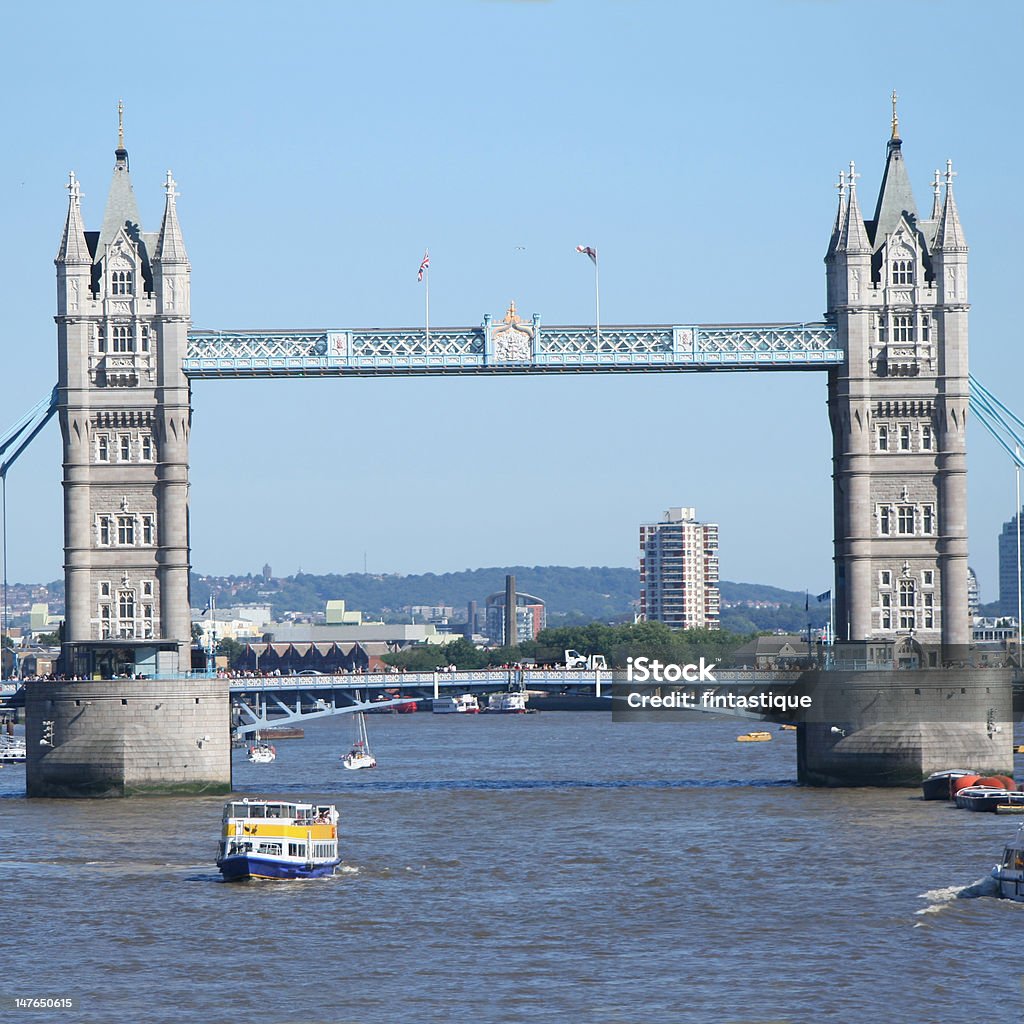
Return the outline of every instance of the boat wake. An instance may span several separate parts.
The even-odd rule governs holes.
[[[919,898],[928,901],[928,905],[914,912],[916,916],[930,915],[940,913],[959,899],[970,899],[980,897],[999,897],[998,884],[995,879],[990,876],[985,876],[966,886],[951,886],[933,890],[920,894]],[[921,922],[914,926],[919,927]]]

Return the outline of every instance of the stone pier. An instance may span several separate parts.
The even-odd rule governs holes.
[[[139,795],[228,793],[231,789],[230,699],[227,681],[215,679],[134,680],[130,679],[64,683],[34,682],[26,683],[27,795],[31,797],[99,797]]]
[[[814,719],[798,726],[798,776],[801,783],[822,786],[916,786],[932,772],[954,768],[969,768],[983,774],[1013,774],[1013,670],[978,668],[895,671],[815,672],[801,676],[799,687],[814,695]]]

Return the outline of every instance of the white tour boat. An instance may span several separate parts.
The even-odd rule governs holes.
[[[1015,836],[1005,847],[1001,863],[992,869],[992,876],[999,885],[999,896],[1024,903],[1024,825],[1021,825]]]
[[[1,735],[0,740],[0,764],[14,764],[27,762],[27,747],[24,737],[16,737],[9,735]]]
[[[507,690],[489,695],[486,712],[492,714],[522,714],[526,713],[527,694],[521,690]]]
[[[370,750],[366,730],[365,717],[363,712],[355,712],[354,716],[357,722],[356,727],[356,737],[350,751],[342,757],[342,768],[354,770],[365,768],[374,768],[378,765],[376,759]]]
[[[337,831],[338,813],[334,805],[245,799],[226,803],[223,814],[223,827],[216,864],[225,881],[253,879],[294,879],[331,876],[340,862]]]
[[[471,694],[465,694],[458,696],[448,696],[435,698],[432,703],[432,712],[438,714],[448,714],[452,713],[463,714],[474,714],[479,713],[480,709],[477,697]]]

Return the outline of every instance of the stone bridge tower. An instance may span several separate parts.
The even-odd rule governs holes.
[[[894,98],[892,127],[885,170],[872,220],[864,220],[859,207],[855,166],[839,178],[839,206],[826,258],[828,313],[847,355],[845,366],[830,371],[828,401],[833,436],[836,629],[838,641],[895,641],[896,656],[913,651],[922,667],[965,661],[969,645],[965,427],[968,403],[967,249],[956,206],[951,163],[947,163],[944,187],[936,170],[929,218],[919,218],[904,161]]]
[[[66,617],[63,653],[64,670],[68,675],[106,678],[190,669],[191,630],[188,598],[189,542],[187,527],[190,390],[182,368],[189,324],[189,265],[176,212],[174,183],[168,171],[164,215],[157,233],[143,232],[130,178],[122,125],[101,230],[85,231],[82,220],[79,185],[72,172],[67,217],[56,261],[59,394],[64,469]]]

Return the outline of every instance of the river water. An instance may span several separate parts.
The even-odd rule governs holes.
[[[228,1024],[444,1022],[630,1022],[909,1022],[989,1024],[1022,1020],[1022,971],[1016,964],[1024,906],[977,894],[1017,821],[922,801],[910,790],[813,790],[795,785],[795,733],[776,732],[771,743],[737,744],[743,724],[614,724],[602,713],[547,712],[532,716],[371,716],[367,725],[379,768],[349,773],[338,766],[352,726],[345,717],[310,723],[304,740],[278,742],[276,763],[250,766],[236,750],[234,785],[240,795],[328,799],[340,807],[344,865],[333,880],[222,884],[213,862],[224,798],[26,801],[23,768],[0,769],[0,866],[4,881],[0,1020]],[[73,997],[74,1010],[13,1010],[14,997]]]

